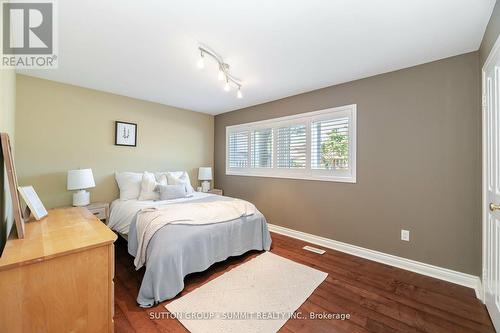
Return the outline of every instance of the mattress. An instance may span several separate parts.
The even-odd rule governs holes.
[[[193,201],[212,196],[216,196],[214,194],[199,192],[194,192],[190,197],[171,200],[156,201],[148,200],[140,201],[136,199],[132,200],[124,200],[118,199],[113,201],[110,207],[110,215],[108,223],[107,222],[108,227],[122,235],[128,235],[130,226],[133,220],[135,219],[137,212],[144,208],[155,207],[171,203],[177,203]]]

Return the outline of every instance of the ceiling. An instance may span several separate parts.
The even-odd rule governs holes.
[[[20,73],[206,113],[217,114],[262,103],[336,84],[416,65],[478,49],[496,0],[275,0],[233,1],[213,0],[140,1],[132,0],[58,0],[59,69],[20,71]],[[217,64],[208,60],[203,71],[197,68],[196,63],[199,57],[198,42],[206,45],[218,52],[231,67],[231,73],[242,81],[244,98],[236,99],[234,90],[226,93],[217,79]]]

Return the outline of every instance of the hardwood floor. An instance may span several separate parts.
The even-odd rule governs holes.
[[[284,236],[272,233],[273,244],[271,252],[328,273],[328,277],[315,291],[298,310],[304,314],[330,312],[351,314],[350,320],[289,320],[279,332],[482,332],[495,332],[485,307],[476,297],[473,290],[464,287],[328,249],[324,256],[302,250],[307,243]],[[166,311],[164,306],[168,301],[149,309],[140,308],[135,301],[144,271],[135,271],[132,257],[128,255],[125,241],[120,238],[116,244],[115,309],[115,332],[186,332],[185,328],[175,319],[150,319],[150,317]],[[214,265],[205,272],[188,275],[185,280],[186,287],[177,297],[185,294],[261,253],[253,251],[239,257],[235,257]]]

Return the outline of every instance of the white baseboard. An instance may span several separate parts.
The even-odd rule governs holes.
[[[361,247],[326,238],[318,236],[272,224],[268,224],[270,231],[321,246],[343,252],[360,257],[403,269],[453,283],[474,289],[478,299],[482,300],[482,292],[481,279],[477,276],[472,275],[408,259]]]

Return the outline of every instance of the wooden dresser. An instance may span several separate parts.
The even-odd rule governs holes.
[[[8,241],[0,260],[0,332],[113,332],[114,292],[114,243],[117,236],[85,208],[65,208],[50,210],[48,216],[39,221],[31,221],[26,224],[26,235],[24,239],[12,239]]]

